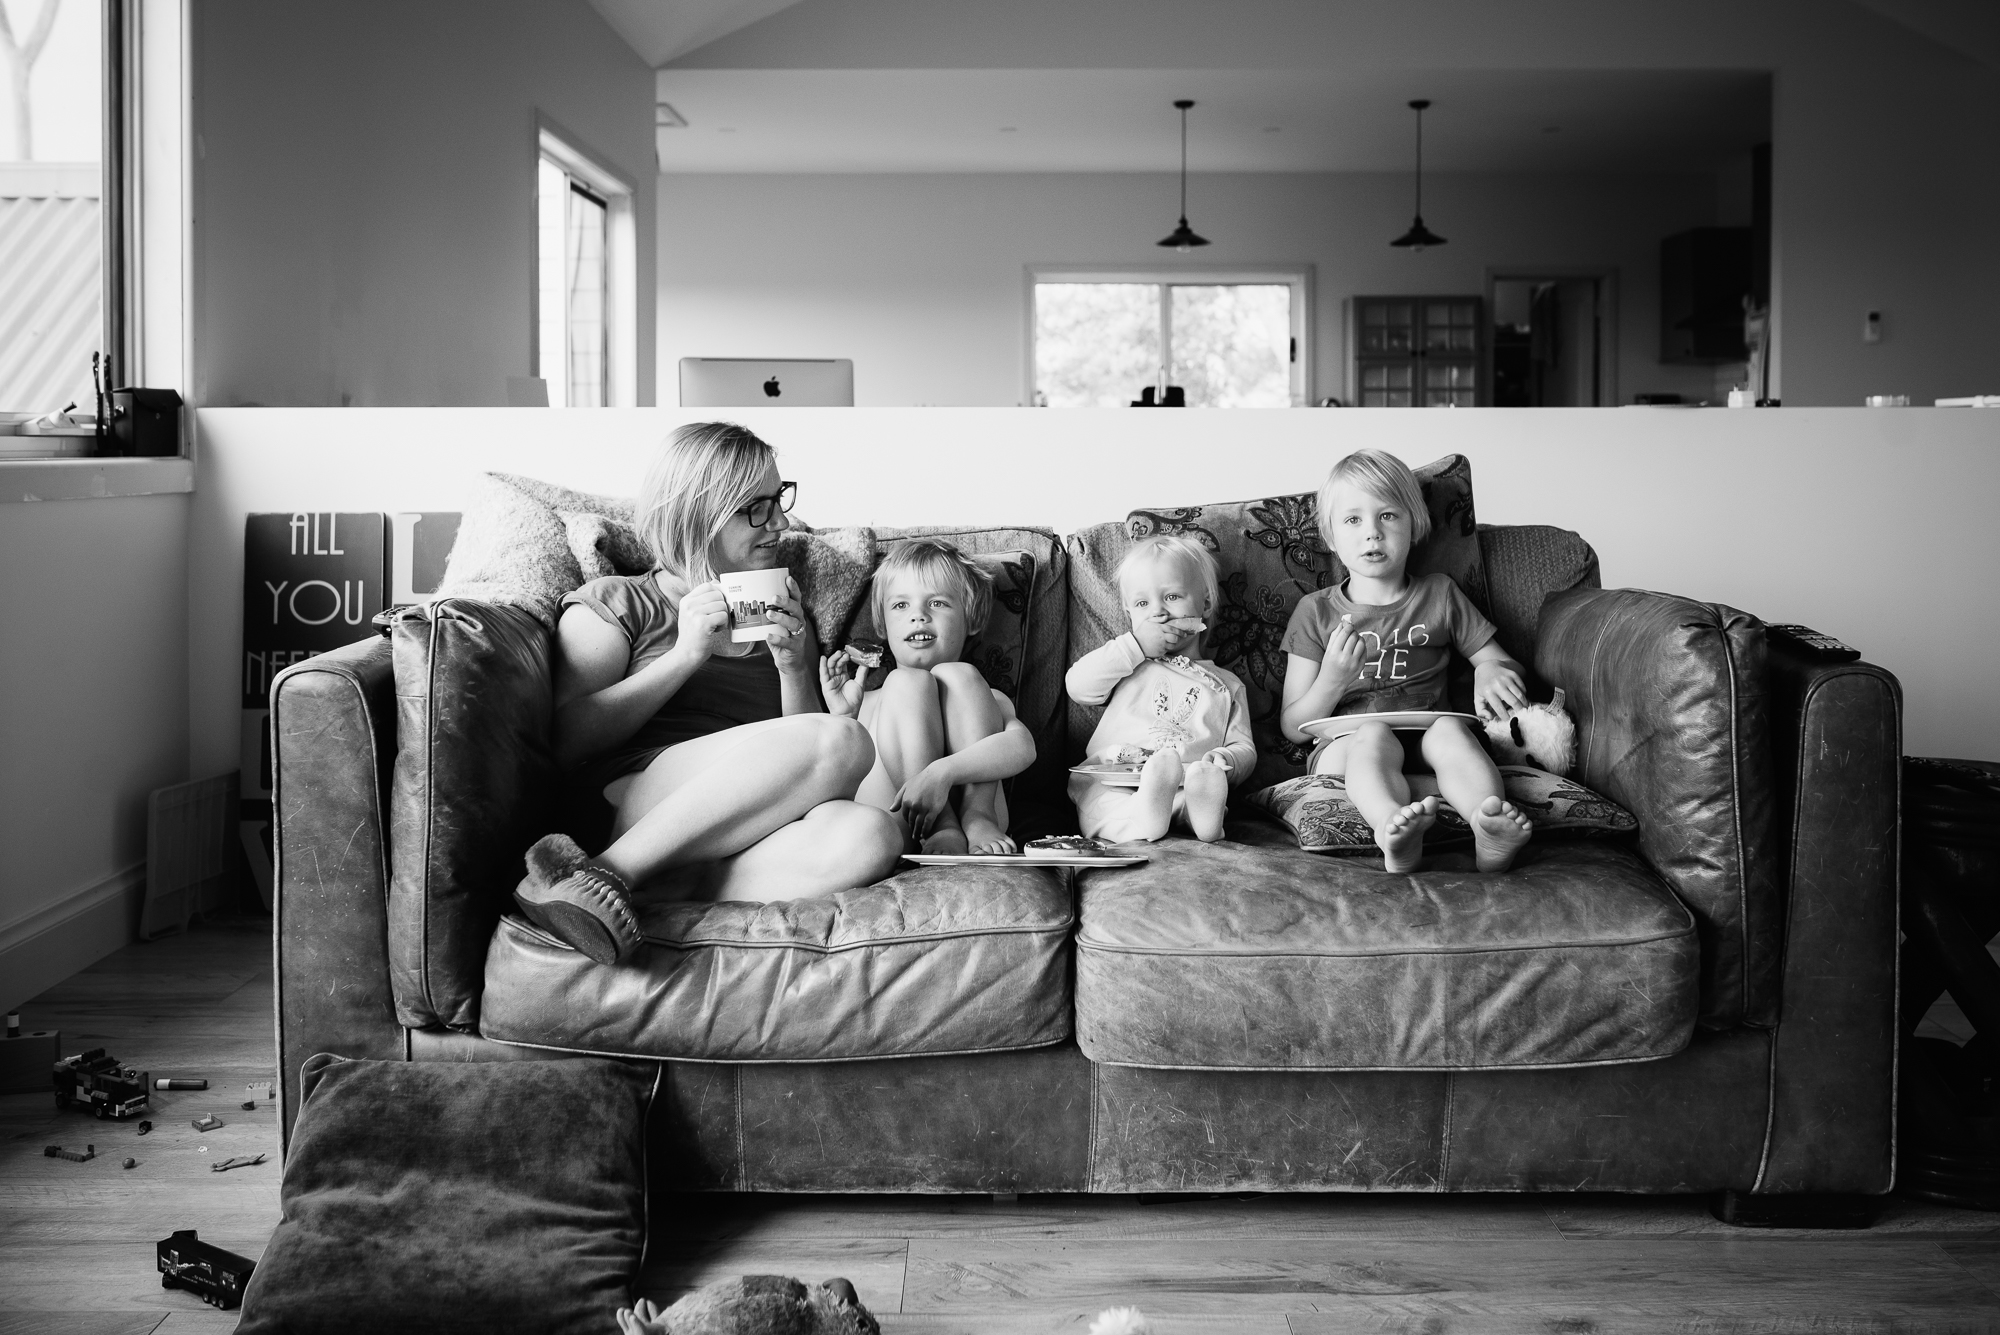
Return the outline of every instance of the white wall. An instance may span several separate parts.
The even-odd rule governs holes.
[[[338,4],[271,4],[263,0],[215,0],[194,7],[194,400],[205,404],[337,405],[506,403],[505,376],[530,374],[536,114],[545,114],[624,175],[635,187],[638,236],[640,403],[652,402],[652,72],[584,0],[345,0]]]
[[[1598,549],[1606,585],[1655,588],[1735,605],[1772,621],[1802,621],[1848,640],[1902,679],[1907,699],[1905,750],[1913,754],[2000,757],[2000,712],[1991,690],[2000,612],[2000,527],[1990,522],[1990,497],[2000,490],[2000,413],[1989,410],[1568,410],[1132,412],[989,409],[761,410],[735,414],[779,448],[784,475],[801,483],[800,515],[815,524],[940,522],[1035,523],[1068,532],[1132,509],[1309,490],[1341,453],[1372,445],[1419,463],[1457,450],[1471,457],[1481,521],[1553,524],[1578,530]],[[688,415],[674,410],[205,411],[191,545],[191,691],[195,772],[232,769],[237,748],[242,516],[257,510],[459,509],[475,470],[515,471],[601,492],[630,494],[659,440]]]
[[[146,802],[150,790],[185,780],[188,754],[187,551],[189,499],[185,494],[0,504],[0,807],[0,1007],[16,1004],[130,940],[146,849]],[[206,772],[225,772],[237,766],[229,759]]]
[[[1172,175],[660,175],[659,380],[666,403],[676,402],[677,364],[682,356],[843,356],[855,359],[857,405],[1010,406],[1024,401],[1025,267],[1036,263],[1099,263],[1167,268],[1307,263],[1315,268],[1314,396],[1346,395],[1343,300],[1353,295],[1484,294],[1489,267],[1598,266],[1619,272],[1619,402],[1640,391],[1678,391],[1696,400],[1711,396],[1713,371],[1658,363],[1658,242],[1667,233],[1716,222],[1716,179],[1707,175],[1564,177],[1441,176],[1426,179],[1425,218],[1450,244],[1415,254],[1386,244],[1410,224],[1410,178],[1371,174],[1224,174],[1193,177],[1189,189],[1191,220],[1214,244],[1185,256],[1154,245],[1175,223],[1178,183]]]

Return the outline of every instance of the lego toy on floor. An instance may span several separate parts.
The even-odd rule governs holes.
[[[632,1307],[618,1310],[617,1323],[621,1335],[880,1335],[880,1327],[849,1281],[838,1278],[810,1287],[795,1279],[772,1275],[749,1275],[713,1283],[663,1309],[643,1298]]]

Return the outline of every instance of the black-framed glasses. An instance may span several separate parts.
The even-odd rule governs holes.
[[[762,528],[770,524],[774,511],[790,514],[796,501],[797,483],[790,481],[781,481],[779,490],[775,494],[753,498],[748,504],[737,511],[752,527]]]

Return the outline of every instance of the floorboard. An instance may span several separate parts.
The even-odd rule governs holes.
[[[1191,1197],[791,1197],[688,1194],[655,1201],[652,1246],[637,1289],[662,1302],[713,1279],[758,1272],[850,1278],[891,1335],[1082,1335],[1103,1307],[1134,1304],[1147,1312],[1155,1335],[1596,1335],[2000,1335],[2000,1216],[1891,1197],[1866,1232],[1734,1229],[1712,1219],[1702,1199],[1686,1197],[1330,1195]],[[269,921],[222,923],[117,953],[22,1008],[28,1028],[61,1028],[65,1053],[96,1045],[157,1075],[205,1076],[209,1090],[154,1094],[153,1133],[56,1109],[47,1094],[0,1095],[0,1335],[220,1335],[237,1319],[158,1285],[153,1246],[178,1227],[257,1258],[279,1216],[276,1110],[265,1099],[245,1112],[246,1084],[273,1078]],[[90,1143],[99,1157],[82,1165],[43,1157],[42,1145]],[[208,1170],[216,1158],[264,1152],[266,1164],[219,1174]],[[201,1134],[189,1122],[207,1112],[227,1125]]]

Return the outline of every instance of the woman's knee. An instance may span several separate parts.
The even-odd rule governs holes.
[[[837,787],[843,787],[849,796],[872,768],[875,760],[875,745],[868,732],[856,719],[827,714],[796,715],[800,720],[808,720],[814,765]]]
[[[906,836],[903,824],[885,810],[859,803],[844,801],[824,804],[808,816],[817,825],[816,837],[831,861],[851,869],[857,878],[865,877],[868,883],[887,875],[899,860],[904,849]]]

